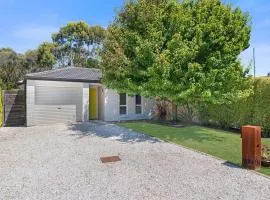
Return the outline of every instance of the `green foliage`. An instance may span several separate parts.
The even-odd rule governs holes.
[[[28,71],[29,72],[36,72],[48,70],[52,69],[54,64],[55,64],[55,59],[53,54],[53,50],[54,44],[46,42],[42,44],[36,49],[32,50],[28,50],[24,55],[25,60]]]
[[[17,82],[23,79],[23,77],[27,70],[27,67],[26,62],[23,55],[21,54],[16,53],[16,52],[9,48],[3,48],[1,49],[0,50],[0,84],[2,87],[2,89],[9,89],[16,88],[17,84]]]
[[[56,47],[56,45],[52,43],[46,42],[45,42],[40,45],[39,46],[37,50],[37,61],[39,68],[38,66],[38,71],[43,71],[52,69],[55,63],[56,63],[56,59],[54,55],[54,50]]]
[[[52,53],[52,45],[54,44],[49,43],[41,44],[37,50],[29,50],[24,54],[20,54],[9,48],[4,48],[0,49],[0,85],[3,89],[7,90],[16,88],[18,81],[23,80],[25,74],[27,73],[47,70],[52,69],[54,62],[55,64],[55,59]]]
[[[98,26],[90,26],[86,23],[82,21],[77,22],[70,22],[65,26],[60,28],[59,32],[53,34],[52,37],[53,43],[55,44],[54,51],[54,55],[56,59],[56,63],[58,67],[74,66],[83,67],[98,67],[96,66],[98,59],[98,53],[102,43],[105,37],[105,31],[102,27]]]
[[[269,147],[265,145],[263,145],[262,150],[261,156],[262,154],[261,158],[262,156],[262,159],[266,160],[270,160],[270,147]]]
[[[245,78],[246,73],[243,69],[238,59],[238,55],[249,46],[250,33],[251,29],[248,15],[244,14],[240,9],[234,9],[229,5],[222,4],[220,0],[210,0],[184,1],[180,3],[176,0],[162,0],[156,1],[139,0],[127,2],[108,29],[108,35],[102,55],[102,65],[104,76],[104,82],[108,87],[129,93],[139,93],[145,96],[158,97],[177,103],[187,102],[191,103],[198,102],[210,102],[221,103],[248,96],[250,92],[249,79]]]
[[[254,83],[254,91],[252,95],[248,97],[232,103],[228,104],[199,104],[198,109],[199,117],[202,122],[208,124],[214,124],[223,127],[235,127],[239,128],[243,125],[249,124],[254,125],[258,125],[263,127],[266,129],[270,129],[270,78],[264,77],[266,78],[257,78]]]
[[[257,78],[255,82],[254,92],[253,107],[254,105],[253,114],[253,118],[251,122],[251,123],[262,126],[265,128],[270,129],[270,82],[270,78]]]

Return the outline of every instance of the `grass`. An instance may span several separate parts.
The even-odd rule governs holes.
[[[231,132],[218,130],[199,126],[189,126],[181,128],[170,127],[165,125],[161,125],[144,122],[128,122],[126,123],[120,123],[120,125],[134,130],[140,132],[159,138],[159,139],[171,142],[195,149],[200,151],[220,158],[228,161],[234,164],[241,166],[241,140],[240,135]],[[262,168],[257,171],[266,175],[270,176],[270,168]],[[270,145],[270,138],[262,139],[262,143],[266,145]]]

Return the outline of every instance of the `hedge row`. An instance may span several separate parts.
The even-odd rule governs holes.
[[[239,128],[243,125],[249,124],[252,125],[257,125],[262,126],[265,130],[265,132],[270,132],[270,78],[266,77],[264,78],[257,78],[254,82],[254,95],[252,95],[246,99],[244,99],[239,102],[233,104],[221,105],[200,105],[198,109],[199,114],[198,115],[199,119],[202,123],[212,125],[216,125],[225,128],[231,127],[235,128]]]
[[[2,101],[2,97],[1,94],[2,96],[2,91],[0,87],[0,128],[2,125],[2,116],[3,106]]]

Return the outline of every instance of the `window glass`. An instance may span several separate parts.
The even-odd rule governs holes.
[[[126,93],[121,93],[119,94],[120,96],[120,105],[126,105]]]
[[[119,111],[120,115],[124,115],[127,114],[127,110],[126,99],[126,93],[120,93],[119,96],[120,100],[120,104]]]
[[[126,106],[120,106],[120,115],[125,115],[127,113],[127,109]]]
[[[140,95],[136,95],[135,100],[135,105],[136,103],[135,107],[136,105],[135,110],[136,114],[141,114],[142,112],[141,97]]]
[[[136,105],[141,105],[141,96],[140,95],[136,95]]]
[[[136,106],[136,114],[141,114],[142,112],[142,107],[140,106]]]

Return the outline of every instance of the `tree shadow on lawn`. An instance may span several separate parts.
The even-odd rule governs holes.
[[[80,139],[85,137],[88,136],[95,136],[105,138],[110,138],[120,142],[129,143],[147,142],[154,143],[161,142],[161,141],[157,139],[150,136],[133,131],[127,128],[121,127],[114,124],[102,122],[91,122],[87,123],[71,124],[68,128],[74,132],[71,136],[79,136],[75,139]]]

